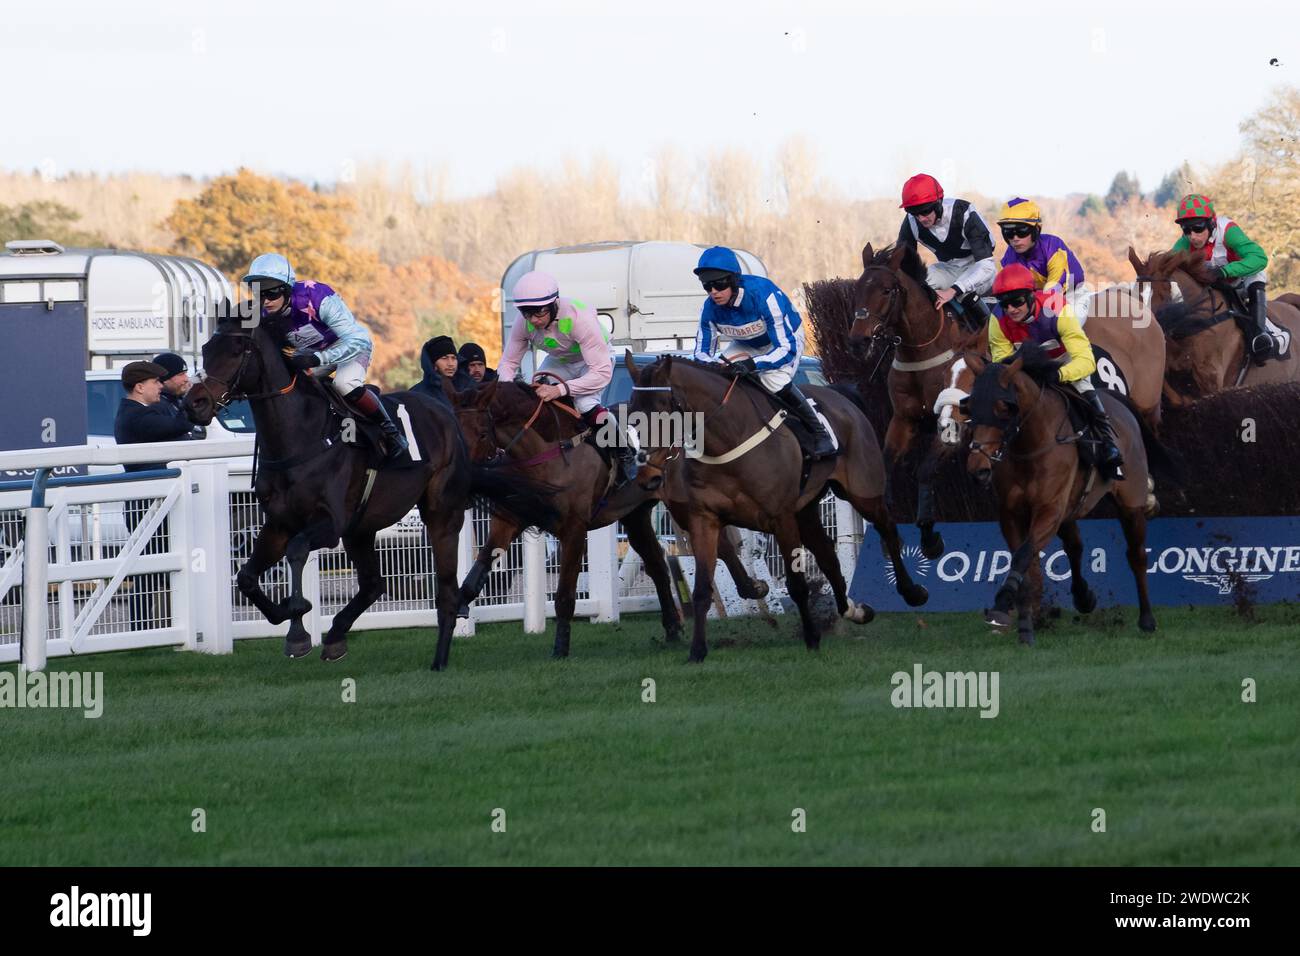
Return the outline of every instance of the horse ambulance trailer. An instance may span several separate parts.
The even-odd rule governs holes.
[[[534,251],[521,255],[508,267],[503,277],[502,343],[520,312],[508,301],[516,280],[525,273],[536,269],[556,276],[563,297],[575,298],[594,306],[614,345],[630,347],[634,352],[653,352],[693,348],[705,294],[693,271],[706,245],[682,242],[652,241],[623,241],[594,243]],[[766,276],[765,266],[755,254],[737,248],[736,252],[746,273]]]

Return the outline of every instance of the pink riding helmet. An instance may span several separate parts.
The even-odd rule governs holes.
[[[552,275],[538,271],[531,271],[521,276],[515,285],[511,302],[517,306],[540,306],[549,304],[557,300],[559,296],[558,282]]]

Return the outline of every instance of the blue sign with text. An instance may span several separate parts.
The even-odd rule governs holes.
[[[1160,518],[1148,523],[1145,562],[1152,605],[1232,604],[1241,594],[1260,604],[1300,600],[1300,517],[1252,517],[1248,518]],[[992,606],[994,595],[1010,568],[1011,554],[995,522],[939,524],[947,551],[935,561],[923,557],[919,545],[919,533],[913,525],[901,526],[904,562],[914,580],[927,588],[931,598],[923,608],[934,611],[978,610]],[[1080,521],[1083,544],[1083,571],[1101,606],[1137,605],[1136,585],[1127,558],[1127,545],[1118,519]],[[894,590],[893,569],[868,531],[849,592],[854,600],[870,604],[875,610],[910,610]],[[1069,563],[1058,538],[1039,555],[1043,569],[1043,602],[1071,608]]]

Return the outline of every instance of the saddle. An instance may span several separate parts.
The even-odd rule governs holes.
[[[346,440],[344,429],[345,421],[352,421],[360,440],[355,443],[363,446],[366,453],[366,468],[374,470],[391,470],[412,467],[418,464],[412,457],[409,449],[391,460],[386,456],[381,427],[335,391],[332,387],[324,388],[325,396],[330,403],[336,419],[335,425],[330,432],[338,434],[340,440]],[[373,392],[386,409],[390,418],[397,423],[402,422],[397,410],[401,403],[388,396],[382,395],[376,386],[367,383],[366,389]],[[408,434],[408,445],[411,439]]]
[[[1075,438],[1074,442],[1078,451],[1081,466],[1086,470],[1095,466],[1099,463],[1098,444],[1104,437],[1100,432],[1094,411],[1086,398],[1072,387],[1063,383],[1056,383],[1049,386],[1060,394],[1064,398],[1069,419]]]

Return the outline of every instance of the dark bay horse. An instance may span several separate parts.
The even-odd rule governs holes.
[[[204,376],[187,394],[186,412],[194,423],[208,424],[218,409],[238,398],[249,399],[256,425],[259,455],[255,492],[266,517],[249,559],[237,574],[237,585],[273,625],[290,619],[284,654],[295,659],[311,651],[311,636],[301,622],[311,605],[302,594],[302,572],[310,552],[342,541],[357,573],[358,592],[336,616],[322,643],[321,659],[336,662],[347,654],[347,633],[359,615],[384,593],[385,585],[375,544],[376,534],[418,506],[432,545],[437,586],[438,639],[432,669],[446,668],[457,609],[457,544],[465,510],[477,494],[526,524],[551,522],[554,514],[544,490],[519,477],[472,466],[452,411],[424,394],[393,392],[414,443],[409,465],[367,472],[374,453],[357,424],[364,417],[338,410],[329,385],[310,375],[292,371],[280,350],[284,335],[272,320],[243,320],[232,316],[217,323],[213,337],[202,348]],[[284,602],[273,602],[259,587],[260,575],[286,555],[291,569],[292,592]],[[369,495],[362,506],[366,485],[372,481]]]
[[[811,613],[804,569],[808,562],[800,543],[807,545],[834,592],[840,615],[863,624],[875,613],[849,599],[834,547],[821,524],[819,501],[828,487],[874,525],[892,562],[898,591],[912,607],[929,600],[925,588],[913,582],[901,558],[901,540],[884,501],[885,473],[879,444],[860,404],[834,388],[806,387],[806,394],[815,401],[839,439],[839,455],[806,466],[798,439],[781,423],[784,413],[760,385],[736,381],[717,366],[668,356],[638,370],[629,351],[624,361],[635,382],[631,410],[663,420],[699,412],[703,417],[703,432],[693,444],[644,442],[654,451],[637,481],[658,494],[680,525],[688,529],[695,557],[694,630],[689,659],[699,663],[707,655],[706,622],[721,529],[727,524],[774,533],[786,564],[788,593],[799,608],[806,647],[817,649],[821,632]]]
[[[1055,535],[1060,537],[1070,564],[1073,605],[1081,614],[1094,610],[1097,601],[1083,574],[1081,537],[1078,524],[1106,494],[1114,499],[1127,543],[1127,559],[1137,585],[1140,629],[1149,632],[1157,627],[1148,596],[1145,547],[1146,509],[1149,468],[1176,482],[1179,467],[1126,400],[1107,390],[1100,390],[1125,461],[1123,478],[1117,481],[1102,478],[1095,468],[1082,466],[1066,402],[1075,400],[1056,387],[1058,366],[1039,345],[1027,343],[1004,363],[988,363],[980,354],[968,353],[963,357],[976,376],[969,401],[969,414],[973,429],[967,471],[998,494],[1000,527],[1013,556],[1009,573],[997,592],[988,621],[998,627],[1010,626],[1010,609],[1017,607],[1019,640],[1033,644],[1033,614],[1041,580],[1038,554]]]
[[[1164,395],[1172,407],[1184,407],[1196,399],[1224,389],[1300,379],[1300,364],[1296,343],[1300,342],[1300,309],[1287,295],[1267,301],[1267,316],[1274,324],[1291,332],[1293,346],[1289,356],[1256,366],[1247,355],[1244,333],[1233,319],[1229,296],[1212,282],[1202,251],[1188,250],[1152,253],[1144,262],[1130,246],[1127,255],[1136,272],[1138,285],[1151,287],[1150,307],[1167,336],[1167,357]],[[1175,288],[1182,300],[1175,302]]]
[[[869,243],[862,250],[863,273],[857,281],[853,295],[854,316],[849,336],[850,346],[863,360],[872,376],[882,363],[892,357],[887,383],[893,413],[884,440],[884,468],[888,480],[898,459],[906,455],[918,435],[927,435],[928,448],[917,472],[918,498],[916,523],[921,535],[921,549],[928,558],[938,558],[945,550],[942,535],[934,530],[934,475],[943,455],[956,443],[945,445],[937,434],[936,402],[942,391],[952,385],[952,369],[964,349],[987,352],[987,327],[965,329],[950,309],[937,310],[935,293],[926,282],[926,268],[914,245],[905,243],[875,252]]]
[[[556,628],[553,656],[559,658],[569,655],[571,626],[576,597],[576,585],[588,532],[622,520],[630,543],[656,587],[666,643],[680,642],[682,630],[666,561],[653,526],[652,513],[657,501],[640,485],[630,482],[616,491],[611,487],[612,466],[586,436],[587,429],[569,403],[541,401],[524,382],[493,382],[462,394],[443,386],[454,405],[473,460],[487,467],[523,475],[557,490],[552,502],[558,514],[552,531],[559,537],[561,564],[555,598]],[[461,604],[471,603],[481,591],[495,554],[506,548],[522,529],[518,521],[505,514],[494,514],[487,539],[461,588]],[[720,541],[722,555],[743,598],[761,599],[767,594],[767,584],[753,581],[725,534]],[[617,438],[613,425],[608,427],[606,438]]]

